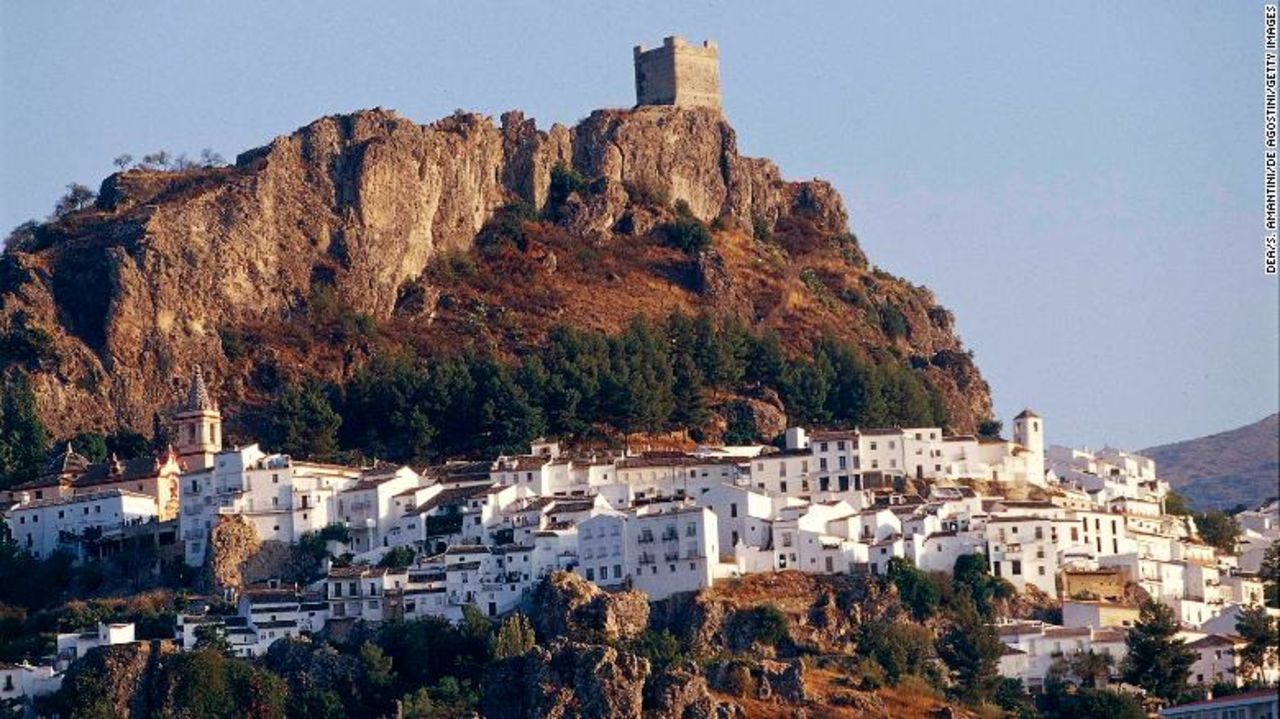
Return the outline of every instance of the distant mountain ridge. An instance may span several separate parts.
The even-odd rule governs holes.
[[[1257,422],[1221,433],[1145,449],[1140,453],[1156,460],[1158,473],[1198,509],[1227,508],[1240,504],[1252,506],[1280,493],[1280,414],[1273,414]]]

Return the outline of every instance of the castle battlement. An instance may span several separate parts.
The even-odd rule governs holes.
[[[636,45],[633,52],[635,66],[637,105],[671,105],[685,107],[707,107],[722,110],[718,45],[712,41],[705,41],[700,45],[691,44],[679,36],[667,36],[660,47],[647,50],[644,45]]]

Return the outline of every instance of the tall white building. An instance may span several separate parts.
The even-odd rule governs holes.
[[[297,461],[286,455],[265,453],[255,444],[214,454],[211,467],[181,475],[180,524],[187,565],[198,566],[204,562],[209,532],[219,514],[238,514],[254,525],[259,541],[275,540],[294,544],[302,535],[342,521],[337,505],[337,495],[359,482],[360,470],[341,466]]]

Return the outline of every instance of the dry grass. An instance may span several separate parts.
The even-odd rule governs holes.
[[[896,687],[888,687],[872,692],[864,692],[848,688],[843,682],[844,676],[837,672],[825,669],[808,669],[806,673],[806,690],[810,698],[803,707],[804,715],[812,719],[901,719],[936,716],[945,707],[950,706],[958,719],[972,719],[976,716],[971,711],[948,702],[931,689],[923,692],[919,687],[905,683]],[[740,704],[747,716],[755,719],[793,719],[800,707],[776,701],[717,694],[719,699]]]

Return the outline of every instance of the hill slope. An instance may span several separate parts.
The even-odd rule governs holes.
[[[1159,474],[1198,508],[1229,508],[1239,504],[1254,506],[1277,494],[1277,487],[1280,482],[1280,414],[1273,414],[1257,422],[1225,432],[1141,450],[1141,454],[1155,459]]]
[[[872,269],[849,231],[843,201],[825,181],[785,182],[772,162],[738,155],[734,131],[719,114],[705,110],[647,107],[628,111],[598,110],[576,126],[541,131],[519,113],[506,113],[500,122],[462,112],[424,127],[383,109],[326,117],[238,157],[235,166],[174,171],[130,170],[105,179],[95,205],[12,237],[0,265],[0,363],[31,369],[40,412],[56,436],[123,425],[149,433],[155,412],[176,403],[192,364],[202,363],[227,407],[266,403],[275,377],[345,380],[382,347],[407,345],[422,353],[477,348],[511,357],[539,347],[555,324],[615,332],[631,317],[701,312],[759,329],[777,330],[787,351],[804,354],[823,335],[853,343],[873,362],[910,368],[942,404],[951,428],[969,432],[991,412],[988,388],[952,330],[952,317],[926,289]],[[713,227],[711,247],[701,252],[680,252],[663,239],[663,227],[690,219]]]

